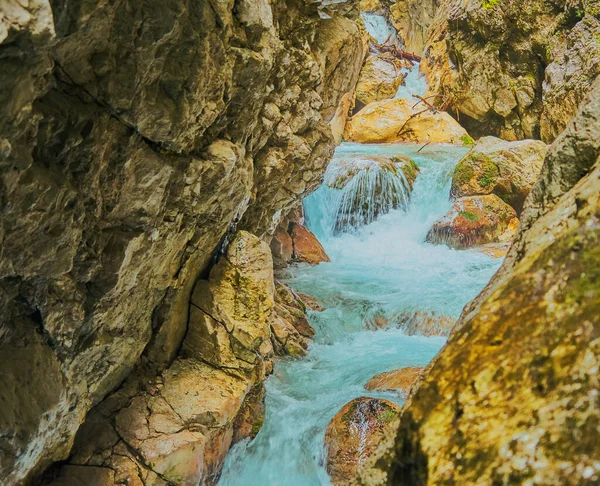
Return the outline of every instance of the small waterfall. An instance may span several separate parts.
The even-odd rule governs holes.
[[[415,164],[411,161],[402,158],[379,156],[354,156],[335,158],[329,166],[324,177],[324,183],[313,196],[305,201],[306,214],[310,224],[315,223],[320,226],[321,233],[326,236],[334,235],[345,232],[350,232],[375,221],[378,217],[395,209],[406,209],[410,200],[411,185],[405,175],[406,165]],[[411,165],[410,169],[414,171],[416,166]],[[311,200],[315,203],[316,207],[311,206]]]
[[[416,62],[412,68],[403,70],[403,74],[405,74],[404,83],[400,85],[394,98],[405,98],[417,102],[413,95],[425,96],[428,90],[428,86],[426,78],[424,74],[420,72],[420,64]]]
[[[387,20],[384,15],[378,14],[365,13],[363,12],[361,16],[368,34],[372,36],[378,44],[384,44],[387,40],[389,45],[398,45],[399,43],[396,31],[392,25]]]

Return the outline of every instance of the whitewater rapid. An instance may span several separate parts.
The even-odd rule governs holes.
[[[254,441],[237,444],[229,453],[220,482],[221,486],[289,485],[294,486],[330,484],[325,468],[324,432],[329,421],[344,404],[359,396],[383,397],[402,404],[402,397],[394,393],[367,392],[363,389],[366,381],[378,373],[410,366],[426,366],[443,345],[446,339],[438,337],[407,336],[396,327],[374,331],[372,324],[376,316],[394,322],[394,316],[417,311],[433,311],[441,315],[458,317],[464,305],[478,294],[502,263],[478,252],[452,250],[445,246],[435,246],[424,242],[427,231],[450,208],[449,191],[453,168],[467,150],[449,146],[428,146],[418,154],[419,146],[342,144],[336,152],[336,158],[359,154],[406,154],[421,167],[408,205],[381,216],[374,222],[350,233],[335,234],[332,230],[331,189],[324,185],[304,200],[306,224],[319,237],[332,261],[314,267],[300,266],[289,271],[284,281],[296,290],[316,297],[325,308],[324,312],[309,312],[309,319],[317,332],[307,357],[298,360],[278,358],[273,375],[267,381],[266,413],[264,426]]]

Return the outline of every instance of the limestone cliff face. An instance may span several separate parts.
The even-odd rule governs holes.
[[[398,0],[390,9],[392,18],[412,49],[423,53],[424,59],[421,67],[427,75],[431,92],[445,95],[451,101],[450,108],[472,135],[496,135],[509,140],[535,138],[550,142],[565,128],[600,70],[600,5],[596,0],[579,2],[546,0],[523,1],[511,0],[488,0],[480,1],[444,0],[428,1]]]
[[[334,127],[338,132],[363,59],[363,34],[355,22],[356,8],[352,1],[338,3],[301,1],[225,0],[190,2],[183,0],[118,1],[6,0],[0,6],[0,256],[0,359],[4,365],[0,379],[0,482],[7,485],[26,481],[50,463],[67,457],[77,430],[88,410],[125,380],[142,355],[145,372],[166,368],[176,357],[187,330],[189,298],[195,282],[204,275],[226,233],[237,224],[260,237],[268,234],[305,193],[315,187],[334,146]],[[192,373],[207,374],[193,365],[181,365]]]
[[[396,441],[390,481],[394,484],[597,484],[600,480],[598,438],[600,370],[599,314],[600,296],[600,84],[598,80],[573,121],[550,148],[539,180],[526,202],[521,229],[504,265],[481,295],[465,309],[446,346],[430,366],[404,408]]]

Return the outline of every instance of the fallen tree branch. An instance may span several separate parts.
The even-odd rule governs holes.
[[[375,47],[381,52],[386,52],[390,53],[396,57],[400,59],[406,60],[412,62],[421,62],[421,57],[415,54],[404,51],[399,49],[395,47],[384,44],[379,44],[375,43]]]

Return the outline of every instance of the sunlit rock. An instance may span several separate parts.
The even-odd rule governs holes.
[[[416,367],[408,367],[402,369],[381,373],[368,380],[364,387],[368,391],[381,391],[398,390],[402,392],[406,395],[410,392],[411,387],[421,374],[424,368]]]
[[[399,423],[399,406],[387,400],[362,397],[354,400],[347,404],[337,413],[328,426],[325,435],[325,444],[327,451],[327,470],[334,486],[357,485],[360,470],[367,460],[376,450],[384,438],[394,435]]]
[[[468,135],[464,128],[446,112],[434,112],[427,110],[423,111],[423,104],[414,107],[418,100],[410,101],[403,98],[398,98],[370,103],[350,119],[346,125],[344,136],[346,141],[365,143],[399,142],[432,143],[448,143],[462,145]]]
[[[364,105],[367,105],[372,102],[393,98],[403,80],[402,68],[406,67],[406,62],[400,60],[388,53],[383,53],[374,55],[368,58],[362,69],[356,89],[356,101]]]
[[[274,283],[270,248],[251,233],[240,231],[229,245],[225,256],[212,268],[209,280],[200,280],[195,287],[191,301],[188,332],[183,345],[183,350],[187,355],[201,359],[217,367],[246,370],[254,367],[260,355],[261,345],[269,343],[270,333],[268,321],[274,305]]]
[[[478,141],[473,150],[462,159],[456,167],[452,182],[451,195],[456,198],[468,196],[495,194],[511,206],[519,213],[527,196],[538,178],[548,148],[543,142],[532,140],[508,142],[492,137],[484,137]]]
[[[600,81],[596,81],[574,120],[550,147],[539,179],[527,199],[522,215],[522,225],[504,264],[488,286],[464,310],[449,340],[412,394],[410,402],[403,411],[397,438],[390,451],[396,456],[390,468],[390,484],[401,483],[407,478],[427,478],[431,484],[445,484],[450,478],[457,484],[597,484],[600,480],[600,450],[598,446],[600,371],[600,307]]]
[[[519,223],[515,210],[495,195],[463,197],[457,200],[452,208],[442,219],[435,223],[429,232],[426,239],[429,243],[444,244],[456,249],[463,249],[490,243],[511,241],[518,228]]]

